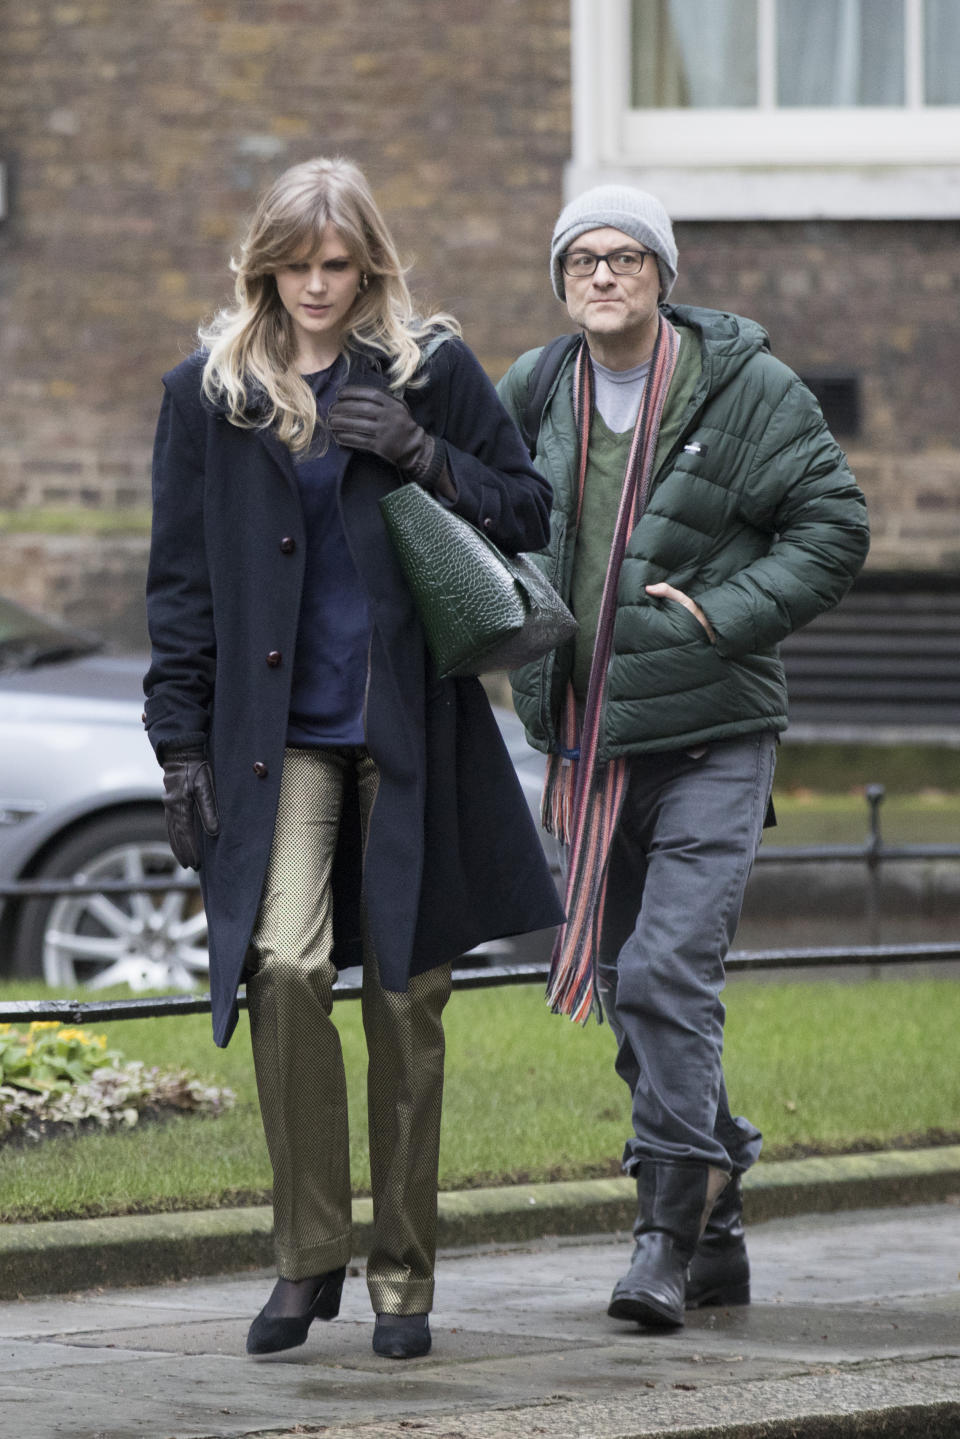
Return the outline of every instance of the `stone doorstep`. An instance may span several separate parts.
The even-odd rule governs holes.
[[[93,1288],[129,1286],[272,1266],[272,1212],[265,1206],[23,1224],[0,1225],[0,1300]],[[757,1165],[744,1179],[745,1217],[752,1223],[807,1213],[942,1202],[960,1196],[960,1145],[941,1148],[816,1158]],[[635,1213],[635,1188],[628,1177],[444,1192],[439,1195],[438,1242],[440,1249],[487,1243],[514,1243],[555,1235],[569,1236],[630,1231]],[[365,1256],[372,1232],[372,1200],[363,1197],[353,1201],[354,1253]]]

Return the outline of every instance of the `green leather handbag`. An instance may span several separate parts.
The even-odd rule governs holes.
[[[379,502],[389,534],[424,629],[427,643],[441,677],[475,675],[495,670],[517,668],[546,654],[571,636],[577,627],[574,617],[542,573],[526,555],[506,556],[475,526],[440,504],[421,485],[410,481],[384,497]]]

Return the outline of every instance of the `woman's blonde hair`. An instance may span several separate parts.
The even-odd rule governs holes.
[[[274,276],[281,267],[315,255],[327,224],[335,226],[365,279],[348,317],[344,343],[349,363],[350,351],[362,347],[384,357],[390,390],[399,391],[413,379],[421,363],[421,342],[436,331],[460,334],[459,324],[448,314],[436,314],[425,320],[415,313],[397,250],[361,170],[345,158],[316,158],[288,169],[264,193],[231,270],[235,273],[236,307],[222,311],[198,335],[209,352],[203,371],[202,391],[211,402],[224,405],[230,422],[244,428],[271,427],[293,452],[302,452],[309,447],[317,420],[315,396],[295,367],[296,343],[292,321],[280,300]]]

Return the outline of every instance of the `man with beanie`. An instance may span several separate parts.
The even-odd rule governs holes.
[[[777,736],[787,725],[786,691],[777,643],[843,598],[862,564],[869,544],[864,499],[809,390],[771,354],[762,327],[736,315],[666,302],[678,274],[671,220],[655,197],[627,186],[602,186],[571,201],[558,218],[550,253],[552,286],[579,330],[553,375],[529,351],[510,368],[498,389],[520,429],[536,436],[536,463],[555,488],[550,546],[537,558],[580,622],[576,636],[553,654],[512,674],[516,707],[531,744],[548,754],[543,822],[568,847],[567,918],[554,948],[548,997],[554,1010],[581,1020],[602,1007],[617,1042],[616,1068],[632,1093],[632,1128],[622,1163],[638,1184],[633,1262],[614,1290],[608,1314],[648,1326],[679,1327],[687,1305],[749,1303],[749,1271],[743,1234],[740,1178],[760,1154],[761,1133],[729,1109],[722,1066],[724,964],[770,803]]]

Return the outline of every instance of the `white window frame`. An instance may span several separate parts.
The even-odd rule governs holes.
[[[774,54],[773,0],[758,0],[761,57],[759,105],[745,109],[633,109],[630,105],[630,0],[572,0],[573,156],[565,179],[568,195],[600,182],[630,182],[655,191],[676,219],[795,218],[955,218],[960,216],[960,106],[922,105],[922,0],[906,0],[906,98],[903,107],[776,107],[773,94]]]

